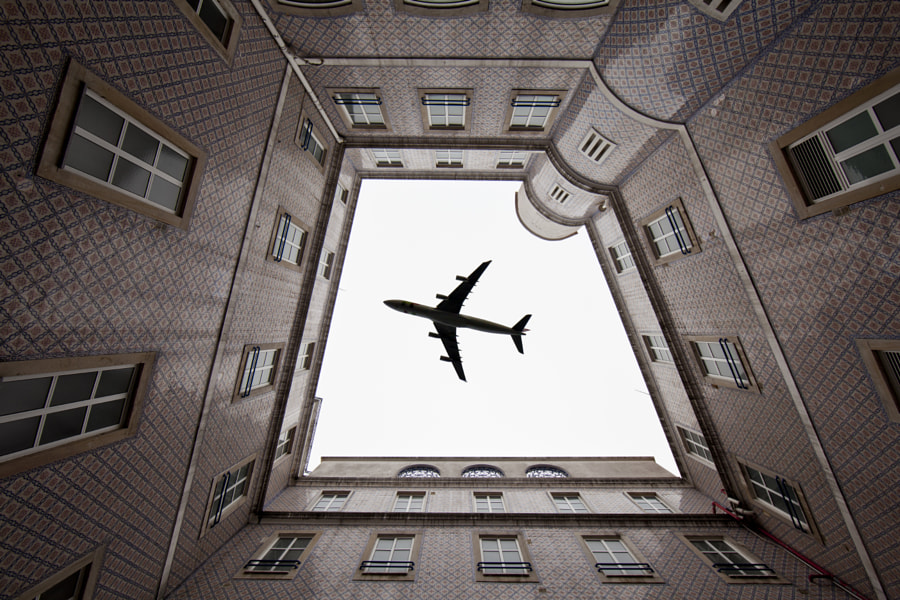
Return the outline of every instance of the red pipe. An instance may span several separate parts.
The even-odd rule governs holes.
[[[781,540],[755,524],[751,527],[743,518],[716,501],[712,501],[714,515],[717,507],[752,531],[762,535],[789,552],[803,562],[809,567],[819,572],[819,576],[813,575],[808,576],[810,581],[816,578],[823,577],[830,579],[835,585],[853,596],[859,600],[869,600],[864,596],[848,584],[823,567],[814,562]]]

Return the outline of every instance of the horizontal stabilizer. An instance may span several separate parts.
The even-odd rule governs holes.
[[[452,359],[446,356],[440,356],[440,360],[446,362],[453,362]]]
[[[440,300],[446,300],[447,298],[447,296],[443,294],[436,294],[436,298]]]
[[[433,332],[428,332],[428,336],[432,338],[438,338],[438,340],[441,336],[437,333]]]
[[[524,354],[524,350],[523,346],[522,337],[525,331],[525,326],[530,318],[531,314],[526,315],[512,327],[515,333],[511,334],[514,343],[519,353]]]
[[[456,280],[461,281],[466,281],[467,278],[464,276],[457,275],[456,278]]]

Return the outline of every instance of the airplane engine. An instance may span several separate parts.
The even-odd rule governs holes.
[[[456,280],[461,281],[466,281],[467,278],[465,276],[461,276],[457,275],[456,278]]]
[[[452,360],[448,357],[444,356],[440,356],[440,360],[446,362],[452,362]]]

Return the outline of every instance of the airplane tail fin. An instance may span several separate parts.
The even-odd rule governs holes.
[[[531,314],[526,315],[512,327],[515,333],[511,334],[514,343],[519,353],[524,354],[522,339],[522,336],[526,330],[525,326],[530,318]]]

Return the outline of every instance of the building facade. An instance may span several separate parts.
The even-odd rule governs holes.
[[[896,2],[625,0],[607,2],[366,0],[161,0],[152,2],[3,0],[2,38],[0,281],[0,397],[2,532],[0,598],[112,598],[304,597],[586,597],[899,598],[897,426],[900,421],[900,218],[900,11]],[[316,386],[360,182],[367,178],[521,180],[515,208],[524,227],[550,242],[583,230],[591,238],[682,475],[675,478],[644,459],[332,459],[308,475],[305,468],[319,410]],[[569,478],[527,476],[530,469],[565,472]]]

